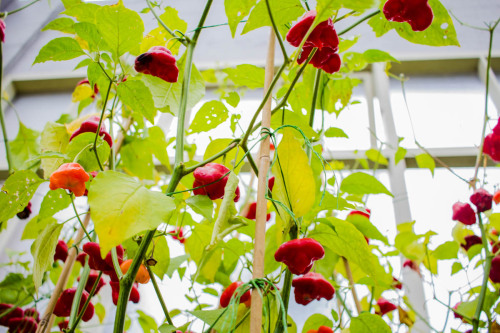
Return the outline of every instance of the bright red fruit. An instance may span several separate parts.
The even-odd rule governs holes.
[[[138,72],[155,76],[172,83],[177,82],[179,71],[176,64],[176,59],[168,49],[162,46],[154,46],[149,51],[138,56],[135,60],[135,70]]]
[[[495,283],[500,283],[500,256],[497,256],[492,259],[490,272],[489,275],[490,280]]]
[[[482,238],[476,235],[467,235],[469,236],[465,236],[464,239],[466,243],[464,244],[460,244],[462,248],[464,248],[467,252],[471,246],[478,244],[482,244]]]
[[[9,332],[16,333],[35,333],[38,327],[38,325],[35,319],[30,317],[25,317],[21,318],[13,318],[8,321]]]
[[[34,308],[29,308],[25,310],[24,311],[24,317],[28,317],[32,318],[37,322],[39,322],[39,312]]]
[[[470,200],[476,207],[478,212],[483,212],[491,209],[492,205],[493,196],[488,192],[481,188],[479,189],[478,189],[471,195]]]
[[[194,188],[205,185],[204,187],[192,191],[196,195],[207,195],[212,200],[223,198],[224,194],[224,190],[228,180],[228,175],[226,175],[230,170],[222,164],[214,163],[209,163],[204,166],[197,168],[193,173],[195,180],[193,184]],[[239,201],[240,193],[239,187],[236,188],[234,202]]]
[[[413,261],[409,259],[406,259],[403,264],[403,268],[406,267],[407,267],[419,273],[420,273],[420,270],[416,262]]]
[[[251,203],[250,204],[248,210],[245,216],[246,218],[254,220],[256,219],[256,212],[257,202],[253,202]],[[269,221],[271,217],[271,215],[269,212],[266,217],[266,221]]]
[[[119,287],[119,282],[115,282],[111,281],[110,285],[112,289],[112,300],[115,306],[116,305],[117,305],[119,295],[120,285]],[[136,282],[132,287],[131,292],[129,297],[129,301],[131,301],[134,303],[138,303],[140,300],[140,295],[137,287],[138,285]]]
[[[15,309],[10,312],[6,315],[0,317],[0,326],[8,326],[8,321],[13,318],[21,318],[24,316],[24,312],[21,308],[17,307]],[[0,315],[5,312],[9,311],[13,306],[9,304],[1,303],[0,304]]]
[[[76,197],[83,196],[85,192],[85,184],[90,178],[81,165],[77,163],[66,163],[61,165],[58,169],[51,174],[50,178],[50,182],[49,186],[51,190],[55,190],[60,188],[69,190],[69,191],[73,192]]]
[[[380,297],[377,301],[377,306],[378,304],[379,309],[376,313],[381,316],[382,316],[387,313],[393,311],[397,309],[397,306],[390,302],[384,298]]]
[[[499,119],[496,126],[493,129],[492,133],[491,133],[485,137],[483,147],[483,153],[490,156],[491,159],[496,162],[500,162],[500,119]]]
[[[67,245],[64,240],[59,240],[56,246],[54,257],[54,262],[58,260],[60,260],[64,262],[66,261],[68,254],[68,249]]]
[[[462,223],[466,225],[471,225],[475,223],[476,223],[476,216],[474,211],[470,205],[467,203],[457,202],[453,205],[452,209],[453,211],[452,220],[461,222]]]
[[[63,291],[56,304],[53,312],[55,316],[62,317],[68,317],[71,312],[72,303],[76,292],[76,288],[70,288],[72,289],[67,289]],[[88,306],[83,315],[82,320],[86,322],[92,318],[94,314],[94,308],[93,303],[89,302]],[[84,290],[82,296],[80,300],[79,311],[81,311],[86,301],[89,296],[88,292]]]
[[[346,219],[349,221],[349,217],[351,216],[355,217],[354,216],[358,215],[363,216],[369,219],[371,214],[371,210],[370,209],[366,209],[366,212],[358,210],[354,210],[352,211],[348,214]]]
[[[69,322],[70,321],[66,320],[64,321],[63,321],[59,323],[58,324],[60,331],[63,332],[63,329],[67,329],[69,324]]]
[[[98,272],[94,270],[91,270],[85,286],[85,290],[90,294],[91,291],[96,281],[99,276]],[[100,290],[106,283],[102,277],[101,277],[97,285],[94,295],[97,295]],[[80,281],[80,277],[78,277],[76,281]]]
[[[185,239],[183,233],[183,229],[179,227],[176,227],[176,229],[168,232],[169,234],[173,234],[172,238],[178,240],[182,245],[185,241]]]
[[[87,133],[88,132],[92,133],[96,133],[99,127],[99,125],[100,117],[96,116],[92,116],[83,122],[78,130],[75,131],[71,136],[69,141],[70,141],[75,137],[83,133]],[[113,143],[110,135],[106,130],[104,123],[101,123],[101,126],[99,131],[99,135],[101,138],[104,134],[104,139],[109,145],[111,148]]]
[[[294,288],[295,301],[299,304],[306,305],[315,300],[319,300],[322,298],[329,300],[333,298],[335,291],[334,287],[319,273],[310,272],[302,276],[296,278],[292,281],[292,285],[295,289]]]
[[[403,289],[402,288],[402,284],[399,280],[394,277],[393,278],[393,287],[399,290]]]
[[[2,43],[5,41],[5,32],[6,26],[4,20],[0,19],[0,39]]]
[[[499,190],[495,192],[493,196],[493,201],[496,202],[494,203],[498,205],[500,202],[500,190]]]
[[[307,333],[332,333],[334,332],[333,329],[326,326],[321,326],[316,330],[308,330]]]
[[[413,31],[422,31],[428,28],[431,24],[433,20],[433,13],[431,8],[428,3],[428,0],[388,0],[383,7],[383,13],[387,20],[398,22],[408,22],[410,25]]]
[[[244,282],[238,281],[232,283],[225,289],[221,295],[220,300],[220,306],[224,308],[228,306],[237,288],[244,284],[242,283]],[[249,289],[248,291],[243,294],[240,298],[240,303],[244,303],[248,306],[250,305],[246,303],[250,301],[251,293]],[[234,296],[237,297],[237,294]]]
[[[315,67],[321,69],[330,74],[336,72],[340,69],[341,62],[340,57],[337,53],[338,49],[339,41],[338,37],[331,19],[329,19],[320,23],[316,26],[308,37],[303,46],[302,52],[298,60],[299,65],[305,62],[314,48],[318,48],[310,62]],[[293,46],[298,47],[301,43],[307,32],[311,26],[316,16],[316,11],[310,11],[290,29],[285,39]]]
[[[275,181],[275,177],[273,176],[274,177],[270,177],[268,181],[268,187],[271,192],[272,192],[274,185]]]
[[[323,259],[325,253],[322,245],[314,239],[308,238],[304,238],[302,239],[297,239],[286,242],[279,247],[274,256],[276,261],[284,263],[293,274],[299,275],[308,273],[311,269],[315,260]]]

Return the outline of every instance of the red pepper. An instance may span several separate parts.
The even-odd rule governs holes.
[[[481,188],[479,189],[478,189],[471,195],[470,200],[476,207],[478,212],[483,212],[491,209],[492,208],[492,204],[493,196],[488,192],[482,188]]]
[[[66,321],[59,322],[58,325],[61,332],[63,332],[63,329],[67,329],[69,324],[69,321],[68,320],[64,320]]]
[[[410,25],[413,31],[422,31],[428,28],[431,24],[433,20],[433,13],[431,8],[428,3],[428,0],[388,0],[383,7],[383,13],[387,20],[398,22],[408,22]]]
[[[415,271],[420,274],[420,270],[419,267],[416,262],[413,261],[409,259],[406,259],[403,264],[403,268],[407,267]]]
[[[185,240],[183,233],[183,229],[179,227],[176,227],[176,229],[168,232],[169,234],[173,234],[172,238],[177,240],[182,244],[184,244]]]
[[[275,177],[273,176],[274,177],[270,177],[268,181],[268,185],[269,191],[273,192],[272,191],[274,186],[275,181]]]
[[[0,326],[8,326],[8,321],[13,318],[21,318],[24,316],[24,312],[21,308],[17,307],[15,309],[10,312],[6,315],[0,317]],[[0,303],[0,315],[5,312],[9,311],[13,306],[13,305],[2,303]]]
[[[297,239],[286,242],[279,247],[274,256],[276,261],[284,263],[293,274],[299,275],[308,273],[311,269],[315,260],[323,259],[325,253],[322,245],[314,239],[308,238],[304,238],[302,239]]]
[[[491,267],[489,275],[489,277],[493,283],[500,283],[500,256],[495,256],[492,260]]]
[[[100,251],[100,247],[97,243],[89,242],[83,245],[83,251],[89,255],[89,267],[92,269],[101,271],[105,274],[110,276],[111,281],[119,281],[115,271],[112,260],[111,251],[107,254],[105,259],[102,259]],[[116,247],[116,249],[118,262],[120,266],[123,261],[123,256],[124,252],[123,247],[120,245]],[[81,257],[84,259],[84,256]]]
[[[50,182],[49,186],[51,190],[55,190],[61,188],[66,189],[74,193],[75,196],[78,197],[84,195],[85,191],[85,184],[90,178],[81,165],[77,163],[65,163],[60,166],[56,171],[54,171],[50,177]]]
[[[58,260],[60,260],[64,262],[66,261],[68,254],[68,249],[67,245],[64,240],[59,240],[56,246],[54,257],[54,262]]]
[[[34,308],[29,308],[25,310],[24,311],[24,317],[28,317],[32,318],[38,323],[40,319],[39,318],[39,312]]]
[[[20,212],[16,214],[19,219],[26,219],[30,216],[32,212],[31,207],[31,202],[28,202],[28,205]]]
[[[69,141],[70,141],[75,137],[83,133],[87,133],[88,132],[92,133],[96,133],[99,126],[100,117],[96,116],[91,116],[93,117],[90,117],[82,123],[79,129],[74,132],[71,136]],[[106,129],[104,123],[102,123],[99,131],[99,135],[101,138],[104,134],[104,139],[108,144],[111,148],[113,144],[110,134],[106,131]]]
[[[220,300],[220,306],[224,308],[226,308],[229,304],[237,288],[244,284],[242,283],[244,282],[238,281],[232,283],[225,289],[221,295]],[[243,294],[240,298],[240,303],[244,303],[248,307],[250,306],[250,302],[251,294],[249,289],[248,291]],[[236,295],[233,297],[237,297],[237,293]]]
[[[298,64],[302,64],[308,57],[310,53],[314,48],[318,48],[310,62],[314,67],[322,69],[330,74],[336,72],[340,69],[341,62],[340,57],[337,53],[338,50],[339,40],[331,18],[318,24],[313,30],[307,39],[303,46],[302,52],[298,60]],[[299,47],[302,41],[313,22],[316,16],[316,11],[310,11],[290,29],[285,39],[294,47]]]
[[[314,300],[319,300],[322,298],[329,300],[333,298],[335,291],[334,287],[319,273],[310,272],[300,277],[296,278],[292,281],[292,285],[295,289],[294,288],[295,301],[299,304],[304,305],[308,304]]]
[[[370,209],[366,209],[366,212],[358,210],[354,210],[349,213],[346,219],[349,221],[349,216],[354,216],[358,215],[363,216],[369,219],[371,214],[371,210]]]
[[[135,60],[135,70],[138,72],[155,76],[160,78],[168,82],[175,83],[178,79],[178,75],[179,71],[176,64],[176,59],[168,49],[162,46],[153,46],[149,51],[138,56]]]
[[[70,315],[71,311],[72,303],[76,292],[76,288],[70,288],[72,289],[67,289],[63,291],[56,303],[53,314],[60,317],[66,317]],[[93,303],[89,302],[88,306],[83,315],[82,320],[86,322],[92,318],[94,314],[94,308]],[[84,290],[82,293],[82,296],[80,300],[79,311],[81,311],[86,301],[89,296],[88,292]]]
[[[110,285],[112,289],[112,300],[114,305],[117,305],[119,294],[120,289],[119,282],[115,282],[111,281]],[[138,284],[136,282],[132,287],[131,292],[129,297],[129,301],[131,301],[134,303],[138,303],[140,300],[140,296],[138,288],[137,289]]]
[[[464,239],[466,243],[464,244],[460,244],[460,246],[464,248],[467,252],[471,246],[478,244],[482,244],[482,238],[476,235],[467,235],[469,236],[465,236]]]
[[[256,202],[252,202],[249,206],[248,210],[245,216],[248,219],[256,220],[256,210],[257,204]],[[266,217],[266,221],[269,221],[271,217],[271,215],[269,212]]]
[[[35,319],[28,317],[25,317],[21,318],[13,318],[8,321],[9,332],[22,333],[35,333],[38,327],[38,325]]]
[[[461,222],[462,223],[466,225],[471,225],[476,223],[476,215],[474,211],[471,206],[467,203],[456,202],[453,206],[452,209],[453,211],[452,220]]]
[[[326,326],[321,326],[316,330],[308,330],[307,333],[332,333],[334,332],[333,329]]]
[[[376,311],[376,314],[382,316],[389,312],[393,311],[397,309],[397,306],[390,302],[384,298],[380,297],[377,301],[377,305],[379,308],[380,309]]]
[[[99,273],[95,270],[91,270],[86,284],[85,286],[85,290],[90,294],[91,291],[98,277],[99,277]],[[106,283],[102,277],[99,280],[98,284],[94,293],[94,295],[97,295],[100,290]],[[78,277],[76,281],[80,281],[80,277]]]
[[[226,175],[230,170],[223,165],[216,163],[209,163],[204,166],[197,168],[193,173],[195,180],[193,184],[194,188],[205,185],[204,187],[192,191],[196,195],[207,195],[212,200],[223,198],[226,184],[228,180],[228,175]],[[239,187],[236,188],[234,202],[239,201],[240,193]]]
[[[393,287],[399,290],[403,289],[402,288],[402,284],[399,280],[394,277],[393,278]]]
[[[0,39],[2,43],[5,41],[5,31],[6,27],[5,23],[1,18],[0,20]]]

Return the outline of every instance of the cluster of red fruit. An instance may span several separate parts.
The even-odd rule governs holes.
[[[14,307],[13,305],[0,303],[0,326],[4,326],[9,328],[9,332],[16,333],[35,333],[38,327],[38,324],[40,320],[38,311],[34,308],[31,308],[24,310],[18,307]]]

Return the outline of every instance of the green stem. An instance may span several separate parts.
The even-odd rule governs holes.
[[[10,145],[8,141],[7,132],[6,128],[3,108],[0,102],[0,122],[2,130],[3,139],[5,148],[9,174],[13,173],[13,164],[11,154]],[[2,87],[3,67],[3,43],[0,42],[0,93],[3,93]]]
[[[374,12],[365,16],[350,26],[339,33],[338,36],[340,36],[346,33],[354,28],[363,22],[372,17],[380,13],[380,10],[378,10]]]
[[[4,18],[8,16],[18,12],[34,4],[41,0],[35,0],[17,9],[10,11],[11,12],[0,13],[0,18]]]
[[[149,274],[156,293],[164,313],[166,317],[167,322],[171,325],[174,325],[172,320],[170,316],[164,300],[162,296],[161,292],[156,281],[156,279],[149,265],[145,265],[147,269]]]
[[[484,265],[484,271],[483,280],[480,293],[478,300],[478,304],[473,318],[472,319],[473,329],[473,333],[477,333],[480,319],[481,312],[482,312],[486,295],[490,270],[493,257],[492,253],[488,250],[488,243],[481,216],[480,212],[477,213],[478,221],[481,232],[482,243],[485,251],[486,257]]]
[[[86,301],[85,302],[74,324],[68,332],[69,333],[73,333],[81,320],[91,300],[91,299],[94,295],[98,286],[103,273],[101,272],[103,271],[99,271],[99,274],[96,281],[95,281],[93,286]]]
[[[240,139],[235,139],[223,150],[218,153],[199,163],[193,166],[185,168],[184,171],[183,176],[184,176],[191,173],[196,169],[205,165],[213,161],[226,154],[233,149],[238,146],[238,144],[240,141]]]
[[[93,148],[99,167],[101,171],[104,171],[103,167],[100,161],[97,150],[97,140],[99,136],[100,129],[102,124],[102,120],[104,116],[109,95],[113,81],[110,80],[110,81],[101,113],[101,114],[96,134],[94,141]]]
[[[285,317],[287,315],[290,296],[292,280],[293,278],[293,272],[292,274],[288,268],[285,274],[285,278],[281,295],[282,300],[284,305]],[[275,333],[279,333],[283,332],[284,326],[287,324],[283,322],[283,312],[282,314],[283,309],[280,309],[280,313],[278,316],[278,321],[275,328]],[[298,230],[296,225],[294,224],[291,228],[289,232],[290,240],[297,239],[298,237]]]
[[[80,307],[81,299],[82,294],[87,282],[89,276],[90,270],[88,263],[88,256],[86,256],[84,269],[80,277],[80,279],[72,304],[68,327],[74,327],[76,324],[76,320],[78,315],[78,311]]]
[[[121,270],[120,265],[118,260],[116,247],[113,247],[111,251],[111,256],[114,269],[117,276],[120,280],[123,276],[123,274]]]
[[[83,223],[80,218],[80,214],[78,214],[76,207],[74,203],[74,201],[73,194],[70,194],[70,197],[73,209],[75,213],[81,227],[89,241],[93,241],[92,240]]]
[[[177,140],[175,158],[175,165],[166,193],[174,192],[176,188],[183,176],[184,170],[183,158],[184,142],[184,125],[187,108],[187,103],[189,88],[190,75],[192,64],[193,52],[200,34],[202,30],[200,29],[195,32],[191,41],[188,45],[187,51],[186,62],[184,73],[185,76],[183,81],[180,107],[178,115],[177,134]],[[126,311],[128,300],[133,283],[141,263],[151,242],[155,235],[156,229],[147,232],[144,236],[129,269],[120,281],[120,293],[118,299],[116,314],[115,318],[114,333],[123,333],[124,329]],[[213,0],[208,0],[206,4],[198,25],[198,27],[202,27],[207,16]]]
[[[288,64],[289,60],[281,35],[278,29],[277,28],[273,15],[270,7],[269,0],[266,0],[266,5],[269,17],[272,24],[272,27],[277,38],[284,58],[284,64]]]
[[[116,104],[118,94],[116,94],[113,100],[112,106],[110,112],[110,120],[109,124],[110,128],[109,133],[111,137],[111,141],[114,142],[115,136],[114,138],[113,126],[114,122],[113,119],[114,115],[114,111]],[[111,152],[109,160],[109,169],[114,170],[115,170],[116,165],[115,164],[115,153],[116,145],[112,144],[114,145],[111,148]]]
[[[334,23],[336,23],[356,13],[356,11],[354,10],[351,11],[342,16],[335,19]]]
[[[173,37],[179,38],[179,42],[183,44],[185,46],[189,45],[186,39],[183,38],[188,38],[185,36],[181,39],[162,21],[153,9],[149,0],[146,0],[146,2],[149,8],[156,19],[161,26]]]
[[[321,80],[321,75],[323,71],[321,69],[317,69],[316,71],[316,75],[314,84],[314,88],[313,92],[312,101],[310,112],[309,125],[312,129],[313,127],[314,119],[316,107],[316,102],[320,84]]]

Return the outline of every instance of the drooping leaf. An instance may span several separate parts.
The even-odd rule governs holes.
[[[102,7],[93,3],[89,3],[81,1],[63,0],[66,10],[62,14],[74,17],[80,22],[85,22],[94,23],[96,19],[96,12]]]
[[[100,241],[101,253],[105,254],[122,242],[140,232],[154,229],[167,220],[175,209],[174,199],[166,196],[162,193],[149,190],[132,177],[113,171],[100,172],[90,185],[88,196],[92,219],[94,221],[95,229]]]
[[[51,122],[47,122],[42,132],[41,137],[40,147],[42,153],[47,151],[51,151],[56,152],[65,153],[69,142],[69,135],[64,125]],[[58,157],[53,158],[43,158],[41,161],[41,165],[44,172],[44,177],[47,178],[64,162],[64,158]]]
[[[96,25],[92,23],[86,22],[81,22],[79,23],[74,23],[73,27],[77,35],[88,43],[90,51],[94,51],[105,50],[109,49],[109,48],[104,41],[99,32]]]
[[[276,24],[280,33],[284,35],[288,29],[285,24],[295,20],[305,12],[300,0],[269,0],[269,4]],[[244,34],[258,28],[265,26],[271,26],[271,21],[268,14],[268,11],[265,0],[260,0],[251,12],[247,22],[244,27],[242,34]]]
[[[195,212],[196,213],[201,215],[209,220],[212,220],[213,212],[213,202],[208,196],[204,195],[193,195],[195,196],[191,196],[185,200],[186,202]]]
[[[357,194],[361,195],[368,194],[386,194],[390,196],[393,196],[387,189],[383,184],[374,177],[366,173],[360,172],[356,172],[351,174],[344,179],[341,184],[340,190],[352,194]]]
[[[226,106],[221,102],[216,100],[212,100],[207,102],[197,111],[188,131],[191,134],[203,132],[207,132],[215,128],[227,120],[228,116],[228,110]]]
[[[384,320],[380,316],[366,312],[362,312],[358,317],[351,318],[351,322],[350,331],[352,333],[364,333],[368,332],[375,333],[390,333],[391,329]]]
[[[40,132],[28,128],[21,122],[19,122],[19,130],[17,135],[15,139],[10,142],[10,146],[12,155],[13,168],[17,170],[31,167],[25,163],[40,153],[40,148],[38,138],[40,136]]]
[[[348,138],[348,136],[342,129],[334,127],[330,127],[324,133],[326,137],[346,138]]]
[[[54,259],[53,259],[60,232],[63,226],[62,224],[51,224],[41,232],[31,247],[31,252],[34,258],[33,277],[35,288],[37,292],[41,285],[45,273],[52,264]]]
[[[425,153],[414,156],[419,167],[420,168],[426,168],[430,170],[432,175],[434,175],[435,163],[434,159],[429,154]]]
[[[41,31],[51,30],[60,31],[60,32],[73,34],[75,32],[73,26],[73,24],[76,22],[72,19],[67,17],[60,17],[53,20],[46,25]]]
[[[152,127],[148,128],[148,137],[147,139],[149,147],[157,159],[165,166],[170,170],[171,168],[167,150],[168,143],[167,143],[164,132],[161,128],[157,126]]]
[[[165,236],[161,236],[154,240],[154,257],[157,261],[156,265],[151,267],[153,273],[158,276],[161,281],[168,270],[170,263],[170,253],[168,244]]]
[[[262,88],[264,85],[264,81],[265,71],[263,68],[248,64],[237,65],[235,68],[227,68],[223,70],[227,75],[229,79],[238,87],[246,86],[251,89]]]
[[[138,321],[144,333],[158,333],[158,326],[154,318],[148,315],[142,311],[141,310],[137,310],[138,315],[139,313]]]
[[[166,6],[164,13],[160,14],[160,19],[173,31],[177,31],[185,35],[188,26],[186,22],[179,17],[178,12],[174,7]],[[170,34],[166,33],[164,38],[169,41],[166,46],[173,54],[177,54],[181,44],[177,40],[173,39]],[[164,29],[158,21],[158,28],[164,31]]]
[[[457,242],[453,241],[449,241],[439,245],[433,252],[432,250],[432,254],[437,260],[456,259],[457,257],[459,248],[459,244]]]
[[[287,110],[280,110],[271,116],[271,128],[276,129],[283,125],[290,125],[299,127],[308,138],[318,138],[318,133],[309,126],[309,118],[301,114]],[[297,132],[296,133],[297,135],[301,135]]]
[[[371,223],[367,217],[360,214],[353,214],[348,217],[348,221],[350,222],[360,231],[367,237],[370,239],[380,240],[381,241],[388,245],[388,241],[386,237]]]
[[[341,79],[333,79],[328,82],[327,89],[325,89],[322,98],[322,105],[327,112],[332,113],[336,113],[337,115],[347,106],[348,106],[351,99],[352,93],[353,88],[360,84],[362,81],[356,78],[345,77]]]
[[[84,55],[83,50],[75,39],[68,37],[62,37],[53,39],[43,46],[36,58],[33,64],[46,62],[47,61],[59,61],[68,60]]]
[[[370,149],[365,152],[366,157],[370,160],[375,163],[384,165],[388,165],[388,160],[383,156],[379,150],[375,149]]]
[[[32,217],[25,227],[23,233],[21,237],[22,240],[27,239],[36,239],[44,229],[46,229],[48,225],[57,224],[57,220],[51,216],[43,218],[38,215],[33,217]]]
[[[364,52],[363,55],[367,63],[384,62],[395,62],[399,63],[399,61],[393,57],[388,53],[380,50],[374,49],[369,49]]]
[[[40,207],[39,216],[40,218],[44,218],[52,216],[56,213],[68,207],[71,203],[71,199],[64,189],[57,189],[55,190],[48,191],[43,200]]]
[[[19,273],[11,273],[13,272],[7,274],[5,278],[0,283],[0,302],[8,304],[16,304],[19,306],[23,306],[27,304],[31,303],[32,299],[30,296],[34,290],[33,279],[31,275],[25,276]]]
[[[406,149],[402,147],[398,147],[398,148],[395,154],[395,163],[396,165],[402,160],[405,158],[407,151]]]
[[[235,37],[236,30],[239,23],[249,14],[251,9],[255,6],[257,0],[224,0],[224,6],[229,25],[230,30],[233,38]]]
[[[146,119],[152,123],[154,123],[154,118],[156,115],[156,111],[152,95],[150,91],[142,81],[136,80],[128,80],[125,82],[123,82],[118,85],[117,88],[118,95],[123,102],[133,110],[142,114]]]

